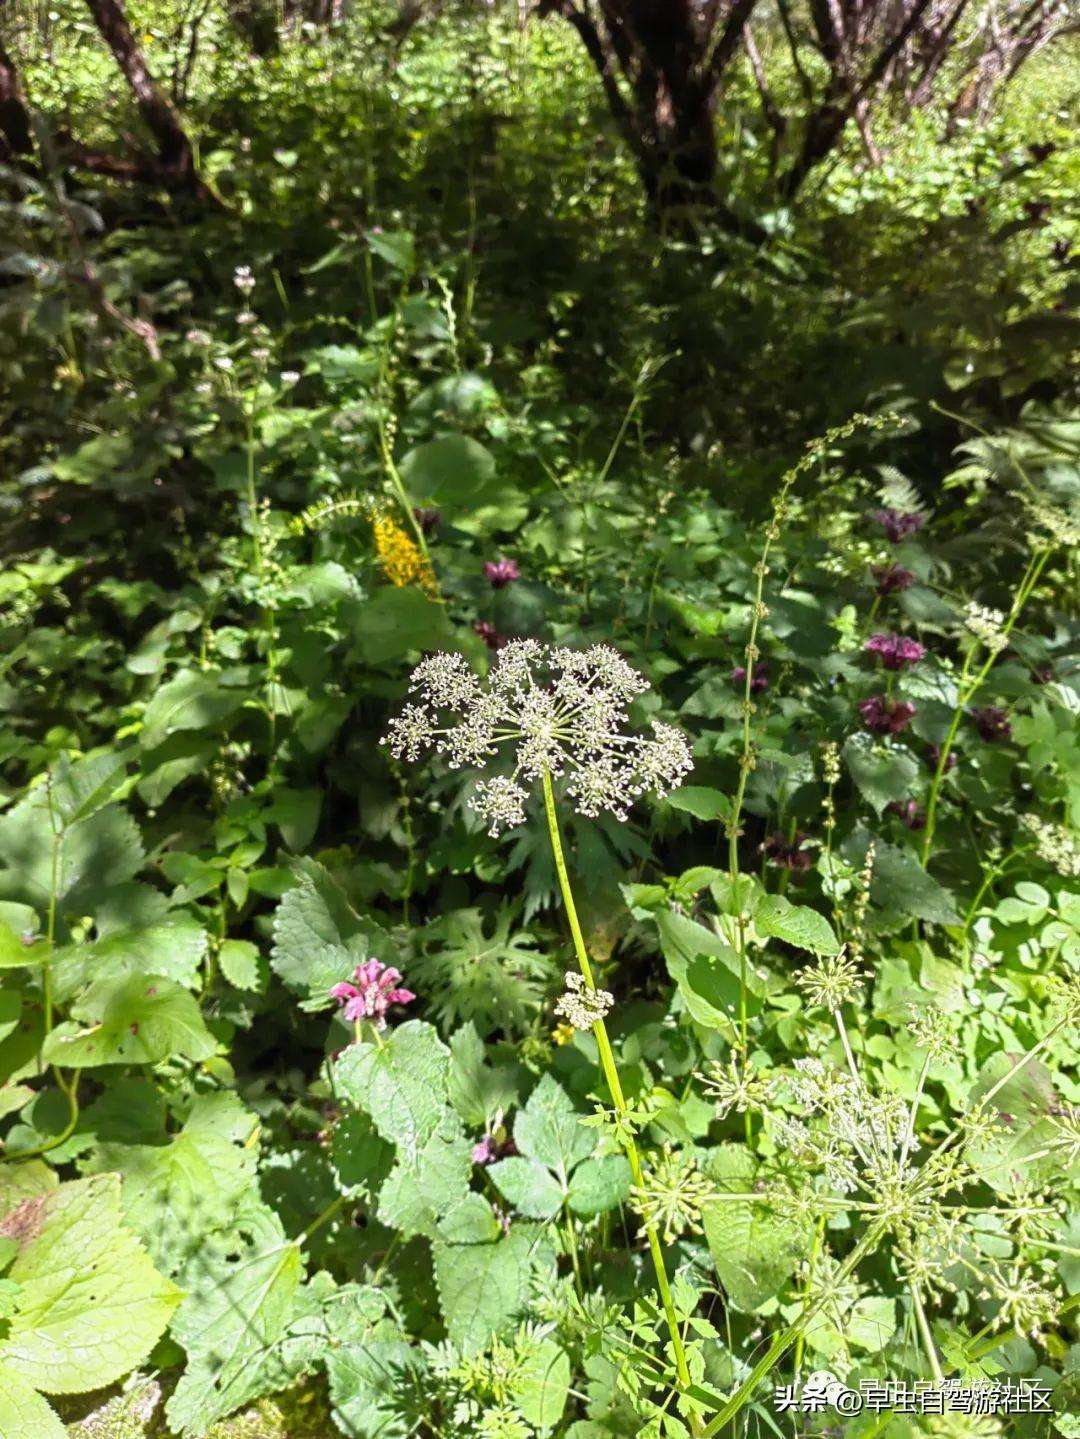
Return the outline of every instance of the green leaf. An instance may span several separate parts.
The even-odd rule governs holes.
[[[718,934],[693,920],[671,910],[661,910],[655,916],[663,953],[670,976],[676,983],[688,1010],[696,1022],[724,1033],[732,1032],[733,1017],[739,1010],[741,989],[739,960],[734,950]],[[760,996],[764,987],[748,962],[745,967],[747,1013],[756,1012],[760,1007]]]
[[[182,670],[155,692],[144,712],[140,740],[142,747],[147,750],[155,749],[178,730],[198,730],[215,728],[238,708],[245,698],[245,692],[238,688],[226,688],[220,683],[219,672],[208,670]]]
[[[261,991],[266,987],[266,966],[256,945],[248,941],[228,940],[222,944],[217,957],[220,970],[231,985],[242,990]]]
[[[449,1339],[466,1354],[478,1352],[490,1344],[492,1337],[506,1335],[526,1305],[529,1289],[532,1250],[537,1238],[536,1226],[521,1223],[513,1226],[509,1234],[492,1244],[453,1245],[437,1242],[433,1246],[436,1282],[440,1304]]]
[[[488,450],[472,438],[462,435],[449,435],[422,444],[409,451],[401,461],[400,470],[407,489],[418,504],[433,504],[452,509],[467,509],[477,502],[495,475],[495,460]]]
[[[57,1188],[59,1181],[56,1172],[41,1159],[34,1159],[18,1164],[0,1164],[0,1220],[28,1199],[42,1196]]]
[[[58,951],[53,960],[54,985],[60,998],[67,998],[92,982],[115,981],[152,974],[162,976],[186,987],[195,985],[207,950],[208,938],[204,927],[188,917],[176,916],[146,927],[115,930],[91,943],[69,946]]]
[[[567,1203],[575,1214],[589,1217],[613,1208],[625,1201],[629,1194],[632,1178],[628,1161],[621,1155],[603,1155],[584,1160],[573,1172],[570,1180]]]
[[[596,1132],[580,1124],[581,1117],[567,1094],[551,1075],[545,1074],[533,1090],[525,1107],[517,1113],[514,1125],[514,1139],[521,1155],[553,1170],[564,1191],[573,1166],[592,1153],[596,1145]]]
[[[753,925],[762,936],[777,938],[798,948],[820,955],[836,955],[841,946],[830,923],[817,911],[807,906],[796,906],[780,894],[764,894],[753,911]]]
[[[165,1145],[102,1144],[88,1166],[92,1172],[115,1168],[122,1176],[122,1200],[124,1219],[143,1239],[156,1263],[165,1271],[174,1274],[212,1231],[226,1227],[246,1191],[254,1191],[257,1150],[247,1144],[258,1122],[231,1092],[198,1096],[180,1133]]]
[[[460,1119],[447,1109],[439,1125],[418,1148],[403,1144],[399,1146],[397,1163],[381,1187],[377,1215],[381,1223],[398,1230],[405,1236],[417,1234],[434,1237],[439,1219],[452,1212],[468,1193],[471,1174],[471,1144],[462,1131]]]
[[[918,787],[919,764],[907,750],[874,743],[868,735],[852,735],[845,743],[842,752],[843,758],[859,791],[879,815],[888,803],[911,797]]]
[[[0,969],[21,967],[35,964],[35,946],[23,944],[21,938],[0,918]],[[37,955],[43,954],[45,950],[40,950]]]
[[[569,1388],[571,1371],[568,1356],[552,1339],[545,1339],[535,1349],[528,1351],[516,1371],[510,1390],[512,1399],[526,1421],[534,1426],[541,1434],[549,1432],[557,1425],[564,1411]]]
[[[437,1226],[438,1237],[452,1244],[487,1243],[496,1241],[502,1232],[501,1227],[490,1202],[479,1194],[470,1191],[449,1212],[439,1219]]]
[[[210,1425],[264,1391],[266,1369],[292,1317],[303,1270],[301,1250],[287,1240],[278,1217],[262,1207],[244,1212],[233,1229],[212,1236],[189,1260],[178,1276],[186,1295],[172,1322],[172,1335],[188,1353],[188,1365],[166,1407],[168,1423],[186,1439],[197,1439]]]
[[[383,1322],[362,1338],[339,1343],[326,1353],[326,1366],[334,1418],[338,1429],[350,1439],[396,1439],[406,1432],[400,1421],[400,1401],[402,1388],[418,1382],[416,1375],[422,1364],[421,1354],[391,1324]]]
[[[925,871],[912,853],[889,844],[875,836],[874,872],[871,887],[871,899],[888,917],[921,919],[930,923],[949,925],[961,923],[952,895]],[[871,835],[860,826],[842,847],[842,856],[858,869],[863,865]]]
[[[312,842],[317,828],[322,806],[323,794],[320,789],[297,789],[281,788],[276,791],[273,804],[266,816],[277,824],[288,847],[295,852],[301,852]]]
[[[393,1030],[380,1048],[369,1044],[350,1044],[337,1063],[335,1077],[339,1091],[347,1101],[369,1113],[379,1134],[407,1151],[417,1151],[439,1127],[448,1109],[449,1052],[431,1025],[413,1019]]]
[[[173,981],[152,975],[145,977],[135,976],[119,983],[108,979],[92,986],[71,1010],[75,1019],[87,1022],[85,1029],[70,1021],[57,1027],[47,1038],[41,1052],[46,1061],[68,1068],[88,1068],[111,1064],[154,1064],[167,1057],[178,1055],[198,1061],[206,1060],[216,1051],[216,1042],[205,1025],[194,996]]]
[[[5,1439],[66,1439],[68,1431],[46,1400],[31,1385],[0,1361],[0,1434]]]
[[[793,1222],[778,1215],[766,1205],[744,1200],[714,1200],[706,1206],[703,1218],[705,1235],[719,1278],[733,1307],[750,1313],[778,1293],[794,1271],[807,1246],[807,1238]],[[704,1170],[722,1190],[739,1193],[753,1192],[758,1168],[754,1157],[742,1145],[728,1144],[711,1151]]]
[[[484,1046],[475,1025],[470,1021],[457,1030],[450,1039],[451,1061],[448,1079],[450,1103],[468,1125],[475,1128],[485,1126],[497,1115],[508,1110],[516,1100],[517,1089],[512,1069],[490,1066],[485,1061]]]
[[[16,1240],[20,1249],[8,1276],[21,1287],[6,1337],[0,1344],[0,1363],[24,1381],[48,1393],[76,1393],[106,1387],[140,1363],[158,1340],[180,1298],[180,1291],[156,1271],[140,1243],[120,1222],[120,1181],[117,1175],[100,1175],[66,1184],[24,1202],[0,1223],[0,1232]]]
[[[388,585],[378,589],[360,608],[355,633],[357,648],[362,659],[369,665],[382,665],[418,651],[455,648],[454,637],[443,606],[431,599],[415,586],[399,587]]]
[[[61,913],[92,914],[103,890],[133,878],[143,864],[144,853],[139,832],[131,818],[118,806],[112,804],[61,830],[57,850],[56,895]],[[42,784],[0,818],[0,899],[15,899],[29,904],[43,914],[49,907],[53,881],[54,831],[46,787]]]
[[[499,1192],[520,1213],[530,1218],[545,1220],[555,1217],[563,1205],[564,1190],[546,1166],[519,1155],[501,1160],[489,1167],[487,1173]]]
[[[667,803],[673,808],[690,814],[699,820],[712,821],[726,819],[730,811],[730,798],[722,792],[711,788],[698,786],[683,786],[668,795]]]
[[[274,914],[271,966],[291,990],[309,996],[312,1007],[328,1007],[333,1003],[329,991],[333,985],[350,977],[354,968],[366,958],[377,957],[386,962],[393,960],[393,950],[385,933],[373,921],[361,919],[349,904],[342,890],[323,866],[308,858],[292,861],[298,883],[284,894]]]

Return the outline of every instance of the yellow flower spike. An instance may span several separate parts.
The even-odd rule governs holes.
[[[437,593],[437,582],[430,564],[412,538],[392,516],[384,512],[375,514],[372,521],[374,543],[379,562],[386,577],[396,588],[416,584],[427,594],[433,596]]]

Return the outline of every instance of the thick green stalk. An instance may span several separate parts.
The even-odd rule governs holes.
[[[542,777],[545,809],[556,872],[580,971],[587,986],[593,990],[596,986],[573,896],[561,841],[553,789],[550,776],[546,771]],[[657,1286],[671,1339],[679,1385],[684,1391],[691,1387],[692,1381],[668,1279],[663,1253],[655,1226],[646,1223],[644,1227],[654,1268]],[[593,1033],[597,1043],[601,1065],[614,1107],[621,1117],[629,1110],[622,1088],[605,1023],[601,1018],[593,1026]],[[635,1186],[642,1186],[644,1178],[640,1157],[633,1136],[627,1132],[624,1147]]]

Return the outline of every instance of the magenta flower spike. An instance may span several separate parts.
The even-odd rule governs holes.
[[[357,966],[350,981],[343,981],[333,986],[329,994],[341,1004],[344,1018],[353,1023],[368,1019],[378,1031],[385,1030],[387,1022],[386,1017],[388,1008],[395,1004],[408,1004],[417,997],[412,991],[398,986],[402,976],[396,968],[385,965],[377,959],[371,959]]]
[[[921,660],[926,655],[925,647],[919,642],[906,636],[883,634],[874,634],[866,641],[864,647],[867,652],[877,654],[886,670],[898,671]]]

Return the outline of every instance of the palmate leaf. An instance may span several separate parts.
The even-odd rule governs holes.
[[[72,1008],[72,1015],[86,1027],[70,1021],[60,1025],[48,1036],[42,1051],[45,1060],[69,1068],[88,1068],[114,1064],[154,1064],[167,1057],[179,1055],[198,1061],[208,1059],[218,1046],[204,1023],[196,999],[185,989],[173,981],[153,975],[146,977],[134,976],[118,983],[107,979],[91,986]]]
[[[469,1020],[483,1036],[495,1029],[513,1030],[525,1026],[537,1010],[557,969],[552,958],[538,949],[531,933],[514,928],[512,911],[506,906],[490,919],[477,908],[454,911],[424,930],[424,953],[411,962],[409,978],[423,996],[428,1007],[442,1024],[449,1026]]]
[[[268,1209],[254,1206],[239,1217],[233,1229],[214,1235],[190,1257],[178,1276],[186,1295],[172,1322],[172,1335],[188,1352],[188,1365],[165,1409],[170,1426],[186,1439],[197,1439],[215,1422],[267,1389],[267,1374],[279,1375],[275,1353],[292,1318],[304,1264],[298,1245],[287,1240],[279,1219]]]
[[[104,1387],[133,1369],[147,1355],[164,1330],[181,1297],[181,1291],[156,1271],[138,1239],[120,1224],[120,1177],[107,1174],[69,1183],[25,1201],[0,1223],[0,1234],[13,1239],[19,1249],[7,1275],[20,1287],[6,1337],[0,1343],[0,1364],[6,1372],[47,1393],[77,1393]]]

